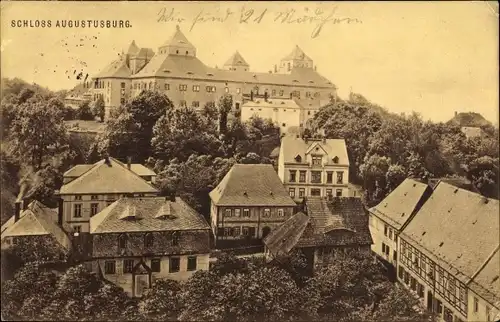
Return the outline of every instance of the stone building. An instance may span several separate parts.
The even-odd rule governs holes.
[[[284,188],[272,165],[268,164],[235,164],[215,189],[210,192],[211,204],[211,226],[216,239],[216,245],[237,245],[246,241],[258,241],[267,235],[273,229],[278,226],[293,215],[296,204],[290,197]]]
[[[368,217],[360,198],[350,197],[333,197],[329,199],[320,197],[308,197],[305,201],[304,212],[298,212],[269,234],[264,240],[266,257],[270,260],[289,253],[293,249],[300,249],[305,256],[310,268],[326,265],[336,260],[336,254],[350,252],[360,252],[369,253],[372,242],[368,226]]]
[[[95,100],[102,95],[106,108],[106,115],[109,115],[109,110],[117,107],[144,90],[155,90],[166,94],[176,107],[186,106],[199,109],[209,102],[217,102],[222,95],[228,94],[233,97],[234,111],[239,110],[244,101],[267,94],[269,98],[299,98],[304,101],[302,105],[314,111],[337,97],[335,85],[317,72],[312,60],[298,46],[286,57],[269,72],[254,72],[238,51],[220,68],[209,67],[197,58],[197,49],[177,27],[174,35],[158,48],[155,54],[151,48],[139,48],[133,40],[128,49],[106,67],[89,83],[84,84]]]
[[[299,202],[305,197],[314,196],[330,196],[343,197],[350,196],[348,184],[349,182],[349,160],[345,140],[341,139],[314,139],[287,135],[282,138],[278,162],[278,174],[285,187],[289,193],[290,197]]]
[[[81,233],[89,233],[89,222],[90,218],[121,197],[126,196],[155,196],[159,194],[159,191],[147,181],[154,181],[155,173],[141,165],[125,164],[111,157],[108,157],[99,161],[92,165],[77,165],[66,172],[63,177],[63,184],[58,193],[61,200],[63,212],[63,224],[67,232]]]
[[[195,272],[199,270],[208,270],[209,266],[210,240],[210,227],[204,218],[181,199],[177,197],[136,197],[132,198],[121,198],[94,216],[90,220],[90,231],[92,238],[92,249],[93,269],[98,272],[106,279],[123,288],[130,296],[139,297],[157,279],[167,278],[181,281],[186,280]]]

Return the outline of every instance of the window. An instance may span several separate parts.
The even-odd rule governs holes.
[[[225,209],[225,217],[232,217],[232,210],[230,209]]]
[[[407,284],[409,284],[409,277],[410,277],[408,272],[405,271],[404,274],[404,282]]]
[[[179,242],[179,237],[177,232],[173,232],[172,235],[172,246],[177,246]]]
[[[386,247],[385,243],[382,243],[382,253],[385,254],[386,252]]]
[[[392,239],[392,234],[393,232],[391,228],[389,228],[389,234],[388,235],[389,239]]]
[[[423,298],[424,296],[424,286],[422,284],[418,283],[417,284],[417,293],[420,298]]]
[[[119,249],[125,249],[127,244],[127,236],[125,235],[120,235],[119,238],[118,243],[119,241]]]
[[[81,218],[82,216],[82,204],[75,204],[74,207],[74,217],[77,218]]]
[[[240,217],[241,213],[241,209],[237,208],[239,209],[234,209],[234,214],[236,217]]]
[[[299,198],[303,198],[305,195],[305,188],[299,188]]]
[[[229,93],[229,88],[227,87],[225,87],[225,93]]]
[[[241,88],[237,88],[236,91],[237,94],[240,94],[241,90]]]
[[[124,89],[125,87],[125,82],[121,82],[121,88]],[[108,82],[108,84],[109,84],[109,83]]]
[[[272,96],[276,96],[276,91],[274,88],[272,91],[272,95],[271,93]]]
[[[178,257],[171,257],[169,263],[169,272],[173,273],[174,272],[179,272],[180,270],[180,258]]]
[[[91,195],[91,200],[98,200],[98,195]]]
[[[193,101],[192,103],[192,107],[199,107],[200,105],[199,101]]]
[[[416,282],[415,278],[411,277],[410,280],[411,289],[414,291],[416,291]]]
[[[305,182],[306,180],[306,171],[300,171],[299,174],[299,182]]]
[[[186,100],[180,100],[180,104],[179,102],[180,107],[186,107],[187,105]]]
[[[286,123],[282,123],[282,127],[286,127]]]
[[[313,189],[315,188],[311,189],[311,196],[321,196],[321,190],[319,189]]]
[[[79,234],[80,232],[81,234],[81,225],[75,225],[74,227],[73,225],[73,230],[74,232]]]
[[[336,189],[336,195],[337,197],[341,197],[342,195],[342,189]]]
[[[199,92],[200,90],[200,86],[198,85],[193,85],[192,90],[193,88],[193,92]]]
[[[284,94],[284,90],[280,90],[279,92],[279,96],[283,96]]]
[[[192,271],[196,270],[197,266],[197,257],[195,256],[189,256],[187,262],[187,271]]]
[[[216,87],[214,86],[206,86],[206,91],[209,92],[216,92]]]
[[[240,227],[234,227],[232,230],[232,236],[236,237],[241,235]]]
[[[490,312],[491,310],[489,306],[486,306],[486,315],[487,321],[490,321]]]
[[[249,209],[243,209],[243,217],[250,217],[250,213]]]
[[[388,227],[386,224],[384,227],[384,235],[387,236],[388,234]]]
[[[170,84],[165,83],[164,86],[164,90],[170,90]]]
[[[161,270],[161,260],[157,258],[153,259],[151,259],[151,271],[154,272],[160,272]]]
[[[289,182],[296,182],[296,170],[289,170],[290,175],[289,178]]]
[[[328,196],[332,196],[332,189],[326,189],[326,195]]]
[[[306,92],[306,97],[311,97],[311,93],[310,92]]]
[[[249,228],[247,227],[242,227],[242,233],[244,236],[248,236],[249,234]]]
[[[332,183],[333,181],[333,172],[327,172],[327,183]]]
[[[144,247],[148,248],[153,246],[154,241],[152,233],[146,233],[144,237]]]
[[[322,157],[320,156],[313,156],[312,159],[312,165],[321,165],[322,161]]]
[[[278,209],[278,216],[283,217],[284,215],[284,209]]]
[[[116,272],[116,265],[115,261],[105,261],[105,274],[115,274]]]
[[[393,261],[397,261],[397,253],[395,249],[393,252]]]
[[[289,194],[291,198],[295,198],[295,188],[289,188]]]
[[[235,109],[238,110],[239,110],[240,106],[240,103],[236,102],[238,103],[235,103]]]
[[[311,183],[321,183],[321,172],[319,171],[312,171],[311,174]]]
[[[269,217],[270,215],[270,209],[264,209],[264,215],[262,216],[266,217]]]
[[[337,172],[337,184],[342,184],[343,182],[343,172]]]
[[[93,216],[97,214],[98,212],[98,203],[91,203],[91,216]]]
[[[474,307],[474,313],[477,313],[478,312],[479,302],[478,304],[478,300],[475,296],[474,299],[474,304],[473,309]]]
[[[132,259],[125,259],[123,262],[123,273],[132,273],[134,265],[134,260]]]
[[[398,269],[398,277],[401,279],[403,279],[404,273],[404,268],[401,266],[399,266]]]
[[[126,99],[122,98],[121,97],[120,102],[122,105],[125,104],[125,100]]]

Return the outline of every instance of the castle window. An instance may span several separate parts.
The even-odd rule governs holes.
[[[179,102],[180,107],[187,107],[187,105],[186,100],[180,100],[180,104]]]
[[[179,54],[179,50],[176,50],[176,54]]]
[[[121,82],[121,88],[124,89],[125,87],[125,82]],[[109,81],[108,83],[108,88],[109,86]]]
[[[272,95],[271,93],[272,96],[276,96],[276,91],[274,88],[272,91]]]
[[[237,88],[236,91],[237,94],[240,94],[241,90],[240,88]]]
[[[144,239],[144,247],[148,248],[153,246],[154,239],[153,238],[153,234],[151,233],[146,233]]]
[[[128,240],[127,236],[122,234],[123,235],[120,235],[118,239],[119,249],[125,249],[127,245],[127,238]]]
[[[132,273],[134,265],[134,260],[132,259],[125,259],[123,262],[123,273]]]
[[[188,51],[186,51],[186,55],[188,55]]]
[[[164,83],[164,89],[166,90],[170,90],[170,85],[166,83],[165,85]]]
[[[182,91],[186,91],[187,89],[187,85],[183,84],[180,84],[179,86],[179,90]]]
[[[227,87],[225,87],[225,93],[229,93],[229,88]]]
[[[193,85],[193,92],[199,92],[200,90],[200,86],[198,85]]]
[[[284,90],[280,90],[279,92],[279,96],[283,96],[284,94]]]

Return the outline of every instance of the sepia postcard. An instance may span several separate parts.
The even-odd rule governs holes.
[[[7,321],[382,321],[500,321],[499,24],[498,1],[355,1],[349,2],[319,1],[4,1],[0,3],[1,119],[1,317]]]

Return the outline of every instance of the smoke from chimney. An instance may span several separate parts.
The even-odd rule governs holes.
[[[15,222],[16,222],[20,219],[21,203],[20,201],[16,201],[15,204],[14,223]]]

